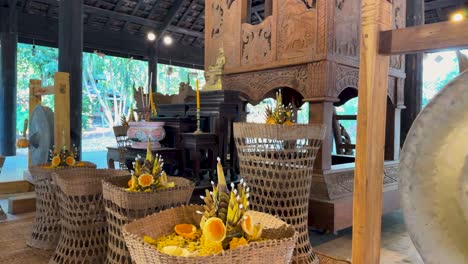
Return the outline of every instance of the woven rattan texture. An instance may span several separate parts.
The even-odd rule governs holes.
[[[121,264],[128,264],[132,263],[130,253],[126,247],[124,238],[121,230],[123,225],[132,221],[169,208],[187,204],[191,197],[195,184],[187,179],[179,177],[168,177],[169,182],[174,182],[176,187],[150,192],[129,192],[122,189],[127,187],[127,182],[129,178],[116,177],[103,180],[103,196],[106,209],[108,228],[108,249],[106,263]]]
[[[35,186],[36,198],[36,212],[32,232],[26,244],[34,248],[45,249],[54,249],[59,241],[60,233],[60,219],[56,195],[56,191],[52,181],[52,173],[62,171],[66,171],[76,169],[75,167],[51,168],[47,168],[50,164],[41,164],[43,165],[32,166],[29,170]],[[85,162],[85,167],[96,168],[95,164],[89,162]]]
[[[234,123],[234,134],[239,160],[241,176],[246,180],[248,185],[251,189],[251,195],[250,202],[252,209],[278,216],[289,224],[295,227],[299,235],[293,258],[293,263],[318,263],[320,259],[312,252],[308,232],[308,204],[312,178],[313,165],[317,153],[325,134],[323,125],[272,125],[241,123]]]
[[[227,250],[218,255],[206,257],[178,257],[166,255],[161,253],[149,244],[144,243],[142,237],[145,235],[155,238],[167,235],[173,232],[174,225],[180,223],[188,223],[198,226],[201,216],[196,213],[196,210],[204,210],[200,205],[191,205],[168,209],[125,225],[123,229],[124,236],[132,257],[136,264],[151,264],[155,263],[172,264],[187,264],[191,263],[198,264],[263,264],[280,264],[289,263],[292,257],[293,250],[297,237],[297,232],[290,226],[281,220],[273,216],[267,214],[256,212],[252,212],[255,218],[260,220],[265,226],[262,237],[268,238],[264,241],[251,243],[247,246],[243,246],[233,250]]]
[[[61,264],[70,263],[80,263],[99,264],[104,263],[107,251],[107,227],[104,204],[102,196],[102,179],[115,176],[119,176],[127,178],[130,176],[130,172],[122,170],[100,169],[88,169],[87,168],[70,170],[65,173],[59,172],[53,174],[53,179],[57,186],[58,202],[60,209],[60,213],[62,229],[60,239],[54,254],[49,263],[57,263]]]

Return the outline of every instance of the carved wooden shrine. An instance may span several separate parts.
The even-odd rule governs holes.
[[[342,104],[358,94],[360,26],[361,22],[361,1],[341,0],[265,0],[267,17],[258,25],[248,24],[248,0],[206,0],[205,45],[205,69],[216,63],[219,49],[223,47],[226,59],[222,81],[223,89],[239,91],[249,102],[254,104],[271,95],[274,90],[281,88],[285,91],[285,99],[296,103],[310,102],[309,123],[324,123],[329,131],[315,163],[313,183],[310,200],[310,210],[309,223],[315,227],[335,231],[351,226],[352,222],[352,203],[354,176],[354,157],[332,156],[332,123],[334,106]],[[404,106],[404,55],[391,56],[387,94],[387,119],[386,132],[383,213],[398,208],[397,187],[397,180],[396,176],[400,142],[400,113]],[[393,0],[393,28],[401,28],[405,26],[405,0]]]

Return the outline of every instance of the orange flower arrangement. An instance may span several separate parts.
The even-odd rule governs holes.
[[[50,150],[50,168],[64,167],[69,166],[69,167],[74,166],[82,166],[85,164],[84,163],[76,161],[76,153],[78,153],[78,149],[74,146],[71,151],[66,147],[64,146],[59,152]]]
[[[130,192],[150,192],[154,190],[166,188],[170,188],[175,186],[174,182],[169,182],[166,174],[163,168],[164,163],[162,157],[157,154],[154,157],[151,150],[151,145],[148,140],[148,145],[146,158],[144,160],[138,155],[133,164],[134,168],[131,178],[128,182],[128,188],[125,189]]]

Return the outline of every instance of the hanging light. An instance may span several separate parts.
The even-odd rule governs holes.
[[[32,54],[33,58],[36,54],[35,40],[33,39]]]
[[[169,66],[168,66],[166,74],[167,76],[171,76],[173,72],[173,67],[171,65],[171,59],[169,62]]]
[[[155,41],[156,39],[156,34],[152,32],[148,32],[147,35],[147,39],[150,41]]]
[[[459,22],[463,20],[464,18],[464,14],[463,16],[462,12],[458,12],[454,13],[451,17],[451,20],[457,22]]]
[[[163,41],[166,46],[170,46],[173,42],[173,40],[171,36],[167,35],[163,38]]]

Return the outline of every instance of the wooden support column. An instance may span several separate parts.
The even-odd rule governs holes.
[[[148,55],[148,77],[149,79],[152,74],[152,80],[151,85],[153,92],[157,92],[157,70],[158,56],[157,52],[159,44],[153,43],[150,44]]]
[[[83,41],[83,0],[61,0],[59,3],[59,61],[58,66],[60,72],[66,72],[70,74],[70,128],[71,144],[76,146],[79,150],[78,159],[81,159],[81,146],[82,124],[82,63]],[[55,112],[62,111],[56,107]]]
[[[16,1],[8,1],[10,8],[8,9],[1,9],[0,14],[0,156],[16,156],[16,105],[17,83],[17,70],[16,66],[18,34],[17,33],[17,28],[16,11],[14,7],[16,5]]]
[[[352,253],[352,263],[361,264],[372,264],[379,263],[380,253],[382,200],[384,161],[385,129],[388,77],[389,57],[379,54],[379,31],[391,29],[391,18],[392,4],[387,0],[362,0],[361,5],[362,9],[361,20],[360,45],[360,61],[357,130],[356,163],[355,170],[353,200],[353,230]]]
[[[422,106],[422,87],[423,79],[422,81],[423,67],[423,53],[407,54],[406,56],[405,63],[406,75],[404,93],[405,103],[406,109],[402,111],[401,122],[401,146],[403,146],[407,134],[413,122],[421,110]],[[406,11],[406,22],[407,26],[424,25],[424,0],[407,0]]]
[[[325,124],[327,131],[323,143],[317,155],[314,165],[314,170],[327,170],[331,169],[331,155],[333,147],[332,144],[332,128],[333,112],[334,108],[333,103],[334,102],[330,97],[330,100],[325,100],[321,99],[317,100],[313,100],[304,99],[304,102],[309,102],[309,124]]]

